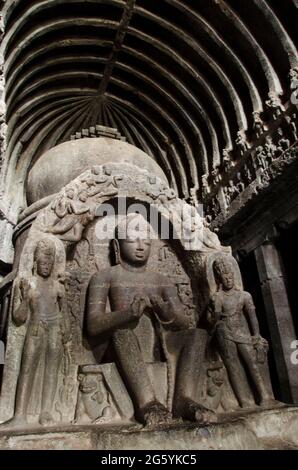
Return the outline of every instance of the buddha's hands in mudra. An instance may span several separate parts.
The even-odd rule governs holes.
[[[171,323],[175,320],[174,309],[172,304],[170,300],[164,301],[161,296],[156,296],[147,297],[149,296],[135,296],[135,297],[131,305],[131,314],[134,319],[140,319],[143,314],[147,309],[147,312],[155,313],[160,322],[166,324]]]
[[[133,319],[140,319],[143,314],[145,310],[151,307],[150,299],[146,296],[135,296],[133,301],[131,305],[131,312]]]
[[[175,317],[174,313],[174,309],[170,300],[165,301],[159,296],[152,296],[150,297],[151,307],[157,316],[159,320],[163,323],[171,323],[174,321]]]

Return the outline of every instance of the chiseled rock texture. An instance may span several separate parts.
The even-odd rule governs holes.
[[[142,429],[139,425],[123,428],[111,428],[99,426],[78,426],[76,431],[72,428],[43,430],[37,428],[29,434],[28,431],[0,432],[0,449],[33,450],[172,450],[263,450],[271,449],[275,450],[298,449],[298,408],[291,407],[231,416],[216,424],[205,426],[183,425],[161,430],[150,430]]]

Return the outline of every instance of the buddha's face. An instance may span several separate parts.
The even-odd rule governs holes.
[[[220,275],[220,279],[222,286],[224,290],[229,290],[233,289],[234,285],[234,274],[232,270],[228,270],[226,271],[221,273]]]
[[[118,261],[133,267],[141,267],[146,265],[150,255],[152,242],[151,244],[152,234],[150,225],[140,214],[130,214],[125,221],[124,219],[117,227],[117,238],[114,245],[119,258]]]
[[[36,261],[36,265],[37,273],[38,275],[44,278],[48,278],[51,274],[53,269],[54,263],[54,255],[40,254],[37,259]]]
[[[151,248],[151,241],[149,238],[137,237],[131,237],[127,236],[125,240],[119,240],[119,244],[121,260],[131,265],[136,266],[142,266],[146,265],[150,256]]]

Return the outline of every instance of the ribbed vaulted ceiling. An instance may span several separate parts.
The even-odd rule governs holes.
[[[237,132],[243,129],[251,139],[253,111],[264,111],[269,91],[275,91],[285,102],[290,96],[282,90],[289,90],[288,75],[290,69],[297,65],[297,52],[293,42],[297,26],[297,2],[293,0],[47,0],[6,0],[4,10],[6,32],[4,40],[8,134],[8,149],[11,154],[19,142],[24,146],[18,157],[27,168],[47,149],[70,138],[77,131],[98,124],[114,127],[132,143],[151,155],[171,177],[181,196],[188,197],[190,188],[200,188],[202,174],[209,174],[221,162],[223,149],[234,150]]]

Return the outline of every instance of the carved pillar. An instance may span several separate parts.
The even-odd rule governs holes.
[[[262,245],[255,250],[255,254],[259,275],[265,308],[272,341],[272,346],[276,360],[277,371],[279,378],[283,395],[282,399],[286,402],[291,402],[298,403],[298,376],[297,365],[292,364],[291,359],[291,344],[296,338],[295,330],[287,294],[281,262],[278,252],[274,244],[270,242]]]
[[[11,264],[13,260],[13,255],[12,236],[14,223],[11,219],[10,213],[11,207],[10,208],[11,202],[10,198],[5,195],[5,183],[4,176],[6,163],[5,159],[6,145],[6,128],[7,130],[6,119],[5,89],[4,66],[4,59],[3,52],[0,48],[0,261],[5,264]],[[0,46],[2,41],[4,33],[4,18],[0,14]],[[6,273],[2,272],[0,267],[0,277]],[[0,1],[0,9],[3,2]]]

